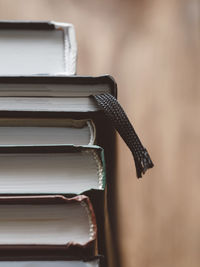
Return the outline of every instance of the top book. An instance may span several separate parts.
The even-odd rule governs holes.
[[[0,75],[57,75],[55,74],[74,75],[76,72],[76,63],[77,51],[74,27],[70,24],[66,23],[59,23],[51,21],[0,21]]]

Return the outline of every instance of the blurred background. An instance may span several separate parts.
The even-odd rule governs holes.
[[[119,246],[119,255],[123,267],[177,267],[200,266],[200,127],[200,79],[200,48],[200,1],[196,0],[148,0],[113,0],[109,1],[83,0],[0,0],[0,19],[51,20],[74,23],[76,30],[78,45],[78,75],[99,75],[107,73],[113,75],[118,83],[119,99],[144,144],[147,148],[155,164],[155,168],[151,170],[140,180],[136,179],[134,163],[130,152],[118,136],[117,177],[117,222]]]

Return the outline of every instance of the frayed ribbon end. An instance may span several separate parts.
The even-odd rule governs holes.
[[[144,149],[141,154],[140,157],[138,157],[134,156],[135,163],[136,167],[136,170],[137,178],[142,178],[142,174],[146,174],[144,173],[149,169],[154,167],[154,165],[146,149]]]

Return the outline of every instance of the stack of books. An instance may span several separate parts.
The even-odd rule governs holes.
[[[115,244],[112,240],[113,230],[110,225],[113,204],[115,141],[115,134],[113,126],[117,129],[133,153],[138,177],[153,165],[146,151],[143,147],[123,111],[116,100],[117,86],[112,77],[106,75],[98,77],[85,77],[76,75],[76,44],[73,26],[69,24],[50,22],[25,22],[1,21],[0,27],[0,138],[0,266],[20,267],[31,266],[38,267],[42,266],[53,267],[91,267],[108,266],[108,258],[113,263],[116,256]]]

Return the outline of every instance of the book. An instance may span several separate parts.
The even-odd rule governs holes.
[[[56,260],[51,258],[50,260],[35,260],[35,256],[31,261],[31,259],[27,260],[26,259],[22,261],[23,260],[12,260],[12,261],[8,259],[7,261],[1,261],[0,259],[0,267],[41,267],[45,266],[50,267],[100,267],[100,261],[99,259],[89,260],[91,261],[77,260]]]
[[[104,190],[105,186],[105,169],[103,149],[97,146],[79,146],[61,145],[43,146],[35,145],[33,146],[0,146],[0,194],[75,194],[79,194],[92,189],[100,190]]]
[[[0,111],[2,115],[4,111],[14,112],[51,112],[55,114],[55,112],[82,112],[80,113],[89,112],[95,112],[101,110],[90,96],[96,94],[109,93],[116,96],[116,84],[111,76],[106,75],[104,76],[95,77],[77,76],[72,76],[68,77],[64,76],[50,77],[45,76],[37,77],[39,76],[19,77],[0,77]]]
[[[96,129],[94,124],[92,120],[81,120],[62,118],[25,118],[0,118],[0,145],[21,145],[58,144],[88,145],[92,145],[95,144],[96,134]]]
[[[0,211],[1,215],[0,224],[0,256],[6,257],[7,256],[24,256],[38,255],[62,256],[62,255],[74,258],[85,257],[91,257],[97,255],[97,232],[96,221],[93,209],[89,199],[85,196],[81,195],[71,198],[67,198],[61,195],[47,196],[14,196],[0,197]]]
[[[64,23],[60,23],[52,21],[0,21],[0,75],[30,75],[35,74],[44,75],[62,73],[68,75],[72,75],[76,73],[76,62],[77,52],[74,28],[72,24]]]

